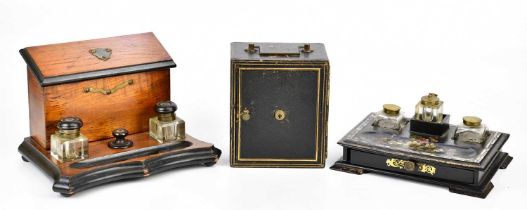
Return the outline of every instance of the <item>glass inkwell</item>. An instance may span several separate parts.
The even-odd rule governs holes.
[[[443,101],[440,100],[437,94],[431,93],[422,97],[420,101],[416,104],[415,109],[415,113],[414,117],[410,121],[410,131],[412,134],[416,134],[420,136],[430,137],[430,139],[434,142],[445,140],[448,134],[449,126],[449,115],[443,114]]]
[[[163,101],[156,104],[155,110],[158,115],[150,118],[149,123],[149,135],[156,140],[161,143],[178,140],[185,140],[185,121],[177,117],[175,113],[177,109],[177,105],[171,101]]]
[[[443,102],[439,99],[437,94],[431,93],[427,95],[420,98],[422,99],[416,104],[415,110],[415,114],[414,119],[429,122],[436,122],[440,123],[442,121],[443,117]]]
[[[60,120],[57,125],[58,131],[54,134],[51,135],[51,152],[51,156],[55,159],[61,162],[67,162],[77,160],[84,159],[88,157],[88,140],[85,136],[80,133],[80,128],[84,125],[81,119],[77,117],[65,117]]]
[[[401,109],[398,105],[392,104],[383,104],[383,109],[377,112],[373,126],[376,127],[389,130],[400,131],[403,126],[404,122],[404,114],[399,110]]]
[[[460,141],[478,143],[483,143],[485,140],[485,136],[487,129],[486,125],[482,124],[482,119],[478,117],[474,116],[464,116],[462,124],[458,125],[454,137],[455,140]]]

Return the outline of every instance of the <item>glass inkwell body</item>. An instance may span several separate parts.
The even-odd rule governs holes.
[[[84,159],[88,157],[88,140],[85,136],[80,133],[80,128],[84,125],[81,119],[77,117],[65,117],[60,120],[57,125],[58,131],[54,134],[51,135],[51,156],[55,159],[61,162],[67,162],[77,160]]]
[[[450,126],[448,122],[450,117],[446,114],[443,114],[443,102],[439,99],[437,94],[429,93],[428,95],[422,96],[418,103],[416,104],[414,117],[410,121],[410,134],[429,138],[433,142],[441,142],[447,140],[448,135]]]
[[[428,95],[421,97],[421,99],[417,104],[415,108],[415,112],[414,119],[423,121],[428,122],[434,122],[441,123],[443,119],[443,102],[439,99],[437,94],[431,93],[428,94]]]
[[[375,122],[374,120],[373,126],[380,128],[392,130],[399,131],[402,129],[404,121],[404,114],[400,111],[400,107],[394,104],[383,104],[383,109],[379,111],[375,117]]]
[[[149,123],[149,135],[156,140],[161,143],[178,140],[185,140],[185,121],[177,117],[175,113],[177,109],[177,105],[171,101],[163,101],[156,104],[155,110],[158,115],[150,118]]]
[[[463,123],[459,125],[458,125],[457,129],[455,133],[454,139],[461,141],[477,143],[481,143],[485,140],[485,136],[487,129],[485,125],[480,122],[482,122],[481,118],[473,116],[466,116],[464,117],[463,118]]]

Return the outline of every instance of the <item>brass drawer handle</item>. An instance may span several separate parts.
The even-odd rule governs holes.
[[[89,87],[85,87],[84,90],[85,93],[100,93],[104,95],[108,95],[112,94],[125,87],[128,85],[132,85],[133,84],[133,80],[128,80],[121,83],[110,89],[104,89]]]
[[[387,166],[390,167],[402,169],[406,170],[411,172],[416,170],[422,173],[433,175],[436,173],[436,169],[434,166],[422,163],[416,163],[412,161],[393,158],[388,158],[386,161]]]
[[[387,159],[386,162],[387,166],[396,168],[403,169],[407,171],[414,171],[415,169],[415,163],[411,161],[406,160],[402,160],[393,158],[389,159]]]

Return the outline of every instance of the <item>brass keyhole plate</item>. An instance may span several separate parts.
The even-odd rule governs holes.
[[[242,111],[241,116],[242,120],[247,121],[250,119],[250,113],[248,109],[246,108]]]
[[[112,54],[112,49],[110,48],[96,48],[94,49],[90,49],[89,52],[90,53],[97,58],[101,60],[106,61],[110,59]]]
[[[286,112],[280,109],[276,110],[275,109],[274,115],[275,119],[279,121],[281,121],[285,119],[286,117]]]

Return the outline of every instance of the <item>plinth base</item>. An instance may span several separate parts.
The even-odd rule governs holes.
[[[355,174],[359,175],[370,172],[382,174],[390,176],[408,179],[431,184],[448,187],[450,192],[472,196],[481,198],[485,198],[490,192],[494,186],[491,181],[492,177],[494,176],[498,169],[505,169],[512,160],[513,158],[506,153],[500,151],[497,156],[483,175],[485,178],[478,185],[468,184],[463,184],[445,180],[437,179],[430,177],[413,175],[408,173],[392,171],[364,166],[355,165],[347,162],[342,159],[338,161],[330,168],[334,170]]]
[[[221,151],[211,144],[196,139],[188,135],[184,141],[171,143],[160,144],[156,141],[150,138],[147,133],[140,133],[126,137],[135,143],[132,147],[124,149],[111,149],[106,144],[114,139],[98,141],[89,143],[89,158],[77,161],[62,163],[52,158],[49,151],[43,148],[33,141],[31,137],[25,138],[18,149],[21,154],[24,161],[31,162],[54,179],[53,190],[65,196],[70,196],[78,192],[107,183],[126,179],[141,178],[173,169],[196,165],[210,166],[215,164],[221,155]]]

